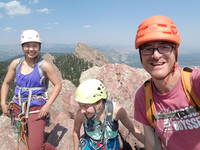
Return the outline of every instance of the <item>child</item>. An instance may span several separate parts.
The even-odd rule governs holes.
[[[75,93],[75,101],[77,101],[81,109],[77,113],[74,123],[73,139],[74,143],[74,150],[79,150],[77,149],[86,150],[121,150],[123,147],[119,134],[118,126],[118,120],[120,120],[125,127],[135,136],[141,141],[143,141],[141,134],[136,132],[132,123],[129,119],[126,111],[123,107],[118,104],[107,99],[107,92],[105,87],[101,81],[94,79],[90,79],[81,83],[78,87]],[[80,130],[83,123],[83,125],[85,134],[80,138]]]

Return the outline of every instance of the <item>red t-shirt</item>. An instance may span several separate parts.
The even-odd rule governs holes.
[[[156,121],[156,125],[155,130],[165,148],[163,149],[172,150],[200,150],[200,113],[193,113],[188,115],[181,118],[160,119]],[[187,109],[187,107],[193,107],[189,103],[183,90],[182,83],[180,78],[175,85],[172,90],[166,93],[161,94],[157,91],[155,87],[153,87],[153,94],[156,111],[156,113],[167,113],[177,111],[184,109]],[[138,89],[135,96],[134,113],[134,119],[146,125],[150,125],[146,117],[146,108],[145,110],[146,105],[144,92],[144,88],[143,86]],[[193,89],[197,96],[200,97],[200,69],[195,68],[197,69],[193,69],[191,80],[193,87]]]

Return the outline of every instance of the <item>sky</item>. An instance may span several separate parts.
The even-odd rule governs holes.
[[[19,44],[19,38],[22,31],[28,29],[33,29],[37,30],[42,38],[43,43],[64,44],[75,44],[79,42],[94,45],[121,45],[134,47],[135,34],[138,26],[145,18],[155,15],[163,15],[168,16],[173,19],[181,34],[182,41],[181,46],[186,51],[198,51],[200,40],[199,36],[200,34],[200,0],[137,0],[139,1],[133,0],[0,0],[0,45],[7,44]]]

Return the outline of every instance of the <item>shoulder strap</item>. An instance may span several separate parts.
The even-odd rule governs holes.
[[[47,89],[49,84],[49,80],[44,74],[43,68],[42,67],[44,66],[42,66],[44,62],[44,59],[40,59],[37,63],[38,63],[38,69],[40,76],[41,79],[40,80],[41,83],[44,83],[46,89]]]
[[[44,71],[43,73],[42,67],[44,60],[40,60],[38,63],[38,66],[40,77],[44,76]]]
[[[24,60],[24,57],[20,57],[22,58],[19,58],[19,61],[16,66],[15,70],[17,71],[20,66]]]
[[[24,57],[20,57],[22,58],[19,58],[19,60],[16,66],[15,71],[17,74],[17,71],[24,60]],[[16,78],[15,76],[14,82],[16,83]]]
[[[190,81],[192,70],[191,68],[186,67],[182,69],[181,72],[181,76],[183,88],[189,102],[194,106],[199,106],[200,108],[200,98],[196,96],[196,95],[193,89],[192,88],[191,81]]]
[[[144,84],[145,97],[146,105],[146,117],[151,126],[154,127],[154,123],[155,119],[154,118],[155,110],[154,99],[152,93],[152,86],[151,79],[147,80]]]
[[[113,120],[112,115],[113,117],[113,102],[110,100],[106,100],[106,121],[111,122]]]

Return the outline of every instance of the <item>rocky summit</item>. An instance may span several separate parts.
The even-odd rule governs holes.
[[[75,48],[75,50],[74,55],[87,61],[92,63],[97,66],[101,66],[108,63],[108,59],[101,53],[96,50],[95,50],[88,46],[82,43],[78,43]]]

